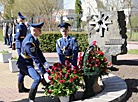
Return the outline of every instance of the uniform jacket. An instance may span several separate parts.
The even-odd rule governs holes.
[[[9,37],[12,38],[13,28],[14,27],[9,27],[8,32]]]
[[[16,32],[16,37],[15,35],[16,43],[16,48],[21,48],[23,39],[24,39],[26,35],[27,29],[26,25],[24,23],[20,23],[17,27]]]
[[[37,39],[35,42],[34,36],[33,38],[32,34],[28,34],[30,35],[26,36],[22,43],[21,54],[19,57],[18,61],[18,65],[19,69],[20,69],[27,73],[28,68],[34,68],[33,61],[34,61],[37,66],[40,70],[42,74],[46,73],[45,69],[44,69],[43,65],[46,61],[45,57],[43,56],[42,52],[39,47],[39,42]],[[30,56],[30,58],[26,58],[23,56]]]
[[[63,37],[57,40],[56,43],[56,48],[57,52],[60,62],[60,63],[65,62],[66,59],[70,62],[73,64],[71,65],[75,65],[73,66],[77,67],[77,62],[78,52],[79,48],[78,47],[78,43],[76,39],[76,38],[68,36],[67,39],[66,44],[65,42],[63,38]],[[65,58],[68,56],[72,56],[72,55],[74,56],[70,58]]]

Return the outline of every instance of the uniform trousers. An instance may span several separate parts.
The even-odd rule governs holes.
[[[26,70],[25,71],[23,69],[25,69],[25,66],[18,66],[20,70],[18,80],[19,83],[23,83],[25,74],[26,75],[30,76],[34,80],[33,82],[31,88],[33,88],[33,89],[37,88],[38,85],[38,86],[41,80],[41,77],[40,74],[34,68],[28,68],[26,67]],[[22,68],[24,68],[22,69]]]

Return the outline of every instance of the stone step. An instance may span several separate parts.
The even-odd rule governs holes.
[[[122,100],[126,97],[127,91],[127,85],[125,81],[117,76],[113,75],[114,74],[109,74],[109,76],[103,76],[102,79],[103,77],[102,81],[104,85],[104,90],[100,93],[95,96],[91,97],[87,99],[75,101],[72,102],[122,102]]]

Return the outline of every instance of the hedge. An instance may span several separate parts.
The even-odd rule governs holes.
[[[39,36],[40,48],[42,51],[43,52],[56,52],[56,40],[62,37],[61,33],[59,32],[48,32],[44,34],[40,34]],[[69,33],[68,32],[69,36],[75,37],[77,39],[79,48],[79,52],[83,52],[89,45],[88,42],[88,38],[87,33],[82,33],[84,32],[80,33],[82,32],[78,33],[80,32],[71,32],[73,33]]]

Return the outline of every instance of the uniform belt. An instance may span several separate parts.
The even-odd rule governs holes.
[[[25,36],[21,36],[20,38],[25,38]]]
[[[24,58],[32,58],[28,55],[23,55],[21,52],[21,56]]]
[[[70,56],[64,56],[64,58],[72,58],[74,56],[72,55]]]

